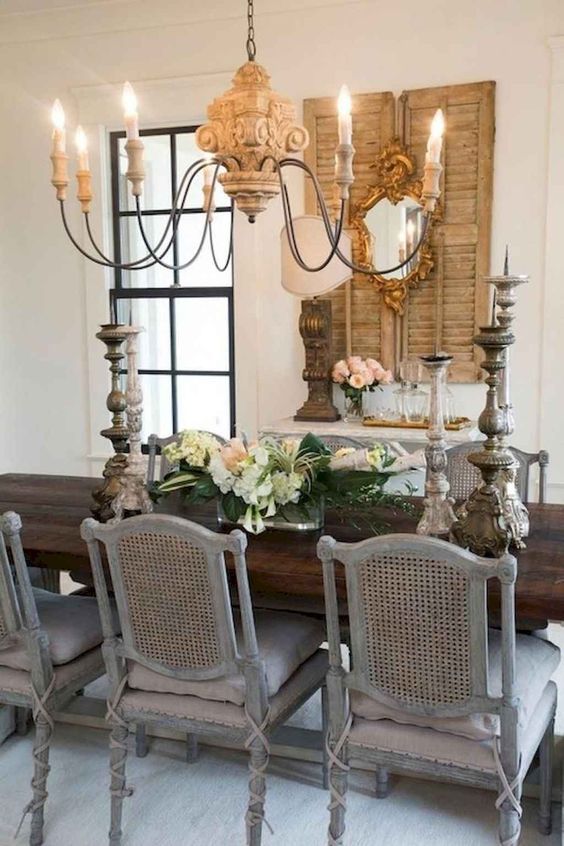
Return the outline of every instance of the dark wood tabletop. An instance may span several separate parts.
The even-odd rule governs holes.
[[[77,575],[90,573],[86,547],[80,536],[80,523],[89,513],[91,491],[99,481],[91,478],[48,475],[0,474],[0,514],[10,509],[19,513],[23,522],[22,536],[27,559],[30,565],[70,571]],[[368,536],[371,531],[344,524],[329,511],[323,531],[302,533],[276,530],[269,530],[258,536],[249,536],[247,559],[253,590],[296,598],[297,608],[302,598],[320,599],[323,595],[322,570],[315,551],[320,534],[330,534],[342,541],[358,541]],[[564,621],[564,505],[530,504],[531,531],[526,550],[518,552],[519,572],[516,591],[518,617],[523,620],[540,622],[545,620]],[[384,510],[378,515],[382,522],[388,523],[390,532],[415,531],[416,517]],[[207,505],[184,510],[183,515],[218,531],[214,505]],[[179,511],[172,501],[164,501],[159,510]],[[495,612],[498,604],[497,591],[491,591],[490,606]],[[344,595],[344,584],[340,584],[341,594]]]

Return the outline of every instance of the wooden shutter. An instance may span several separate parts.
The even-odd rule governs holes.
[[[374,173],[370,168],[381,148],[394,136],[399,136],[417,162],[418,175],[422,177],[430,124],[435,110],[440,107],[445,113],[447,129],[443,149],[442,219],[435,224],[432,238],[434,269],[428,278],[410,291],[404,317],[397,317],[385,304],[373,283],[359,274],[332,294],[335,355],[340,357],[347,353],[376,356],[387,366],[397,369],[400,358],[433,352],[436,337],[441,348],[455,356],[451,371],[451,381],[474,382],[481,378],[480,352],[474,350],[472,338],[477,328],[489,320],[490,293],[480,278],[489,272],[493,175],[494,111],[495,82],[482,82],[469,84],[405,91],[399,98],[396,123],[396,104],[391,92],[353,96],[353,141],[356,151],[354,163],[355,181],[351,192],[353,202],[358,202],[374,182]],[[304,101],[304,121],[312,137],[305,159],[317,174],[328,203],[333,197],[334,155],[337,138],[336,100],[331,97]],[[306,184],[306,212],[316,214],[316,203],[311,184]]]
[[[379,292],[366,278],[356,276],[327,297],[332,300],[333,320],[333,349],[337,359],[353,353],[365,356],[379,357],[381,353],[381,327],[382,301]],[[354,204],[364,195],[372,177],[370,168],[382,146],[393,136],[395,119],[395,101],[391,92],[376,94],[361,94],[353,97],[353,109],[355,158],[354,163],[355,181],[351,190],[351,199]],[[333,197],[335,149],[338,142],[336,98],[318,98],[304,101],[304,122],[310,133],[310,144],[305,153],[305,159],[319,179],[326,201],[331,204]],[[306,180],[306,213],[317,214],[317,204],[311,180]],[[345,217],[348,223],[348,208]]]
[[[402,329],[403,338],[402,351],[404,355],[419,355],[432,352],[436,335],[441,348],[455,356],[450,375],[452,381],[473,382],[481,378],[480,361],[483,353],[473,347],[473,337],[478,327],[489,321],[489,304],[491,293],[481,278],[490,272],[491,213],[492,209],[495,82],[477,83],[403,92],[399,113],[402,133],[409,151],[422,168],[431,119],[436,109],[442,108],[447,119],[443,150],[442,220],[435,226],[432,241],[435,267],[428,280],[411,290]]]

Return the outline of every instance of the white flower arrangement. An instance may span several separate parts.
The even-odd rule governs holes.
[[[183,489],[188,502],[199,502],[218,498],[226,516],[233,523],[240,522],[248,532],[257,533],[265,530],[264,520],[275,515],[290,522],[298,522],[308,517],[309,509],[318,508],[324,501],[338,509],[392,504],[397,507],[400,497],[382,491],[395,459],[385,445],[377,443],[370,449],[341,449],[334,456],[321,441],[309,433],[301,441],[289,439],[279,442],[269,437],[249,445],[235,438],[223,446],[210,434],[194,431],[181,432],[178,442],[163,449],[167,459],[179,465],[154,490],[156,498]]]

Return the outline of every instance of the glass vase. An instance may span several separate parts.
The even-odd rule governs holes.
[[[318,502],[317,504],[308,506],[308,513],[307,518],[305,515],[297,521],[286,520],[282,515],[276,514],[271,517],[264,518],[264,524],[267,529],[274,529],[290,531],[313,531],[323,528],[325,520],[325,511],[323,499]],[[240,517],[236,524],[227,517],[223,509],[222,502],[219,498],[217,501],[217,515],[218,523],[222,526],[242,526],[244,522],[244,516]]]
[[[359,393],[358,395],[350,397],[346,396],[345,399],[345,407],[343,419],[345,423],[349,423],[362,422],[364,417],[364,393]]]

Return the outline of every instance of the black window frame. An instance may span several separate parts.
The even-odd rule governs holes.
[[[224,272],[231,274],[231,286],[180,286],[179,270],[171,271],[174,280],[172,285],[165,287],[132,288],[123,285],[123,271],[117,267],[114,272],[114,286],[110,291],[110,314],[117,314],[119,302],[138,299],[168,299],[169,306],[170,346],[170,368],[139,368],[139,375],[152,375],[167,376],[171,379],[172,417],[173,434],[178,431],[178,376],[221,376],[229,378],[230,421],[230,435],[234,437],[236,414],[235,364],[234,286],[233,254],[229,269]],[[176,362],[176,301],[185,298],[226,298],[228,305],[229,365],[228,370],[218,371],[188,370],[178,368]],[[111,175],[111,192],[112,226],[115,261],[119,264],[122,260],[121,219],[136,217],[136,210],[120,210],[119,140],[126,137],[125,131],[109,132]],[[198,124],[189,126],[154,128],[140,131],[140,137],[169,135],[170,147],[172,197],[176,193],[178,182],[176,159],[176,137],[181,134],[193,134],[198,128]],[[173,203],[170,208],[142,211],[143,216],[170,214]],[[216,207],[215,214],[229,213],[233,215],[233,205]],[[202,207],[182,209],[181,215],[202,214]],[[173,263],[178,265],[178,246],[175,238],[173,249]],[[171,433],[158,433],[163,436]]]

